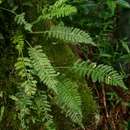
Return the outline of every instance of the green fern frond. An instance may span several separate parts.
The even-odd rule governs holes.
[[[65,3],[67,0],[59,0],[57,1],[52,5],[48,7],[45,7],[42,11],[42,13],[35,22],[34,20],[34,23],[37,23],[43,20],[51,19],[55,18],[59,18],[71,15],[72,14],[77,12],[77,11],[76,7],[75,7],[71,5],[69,5]]]
[[[75,123],[80,125],[81,127],[82,125],[82,118],[81,103],[81,99],[77,89],[78,89],[78,87],[76,83],[74,83],[67,79],[63,78],[59,83],[57,89],[58,89],[58,93],[56,99],[55,99],[57,104],[62,110],[66,115],[68,117]]]
[[[18,58],[18,59],[15,65],[15,68],[18,73],[19,76],[23,78],[27,76],[27,73],[28,75],[30,70],[28,69],[29,70],[26,69],[27,67],[30,68],[32,67],[30,59],[26,57],[20,58],[22,57]]]
[[[28,123],[27,125],[28,119],[25,117],[30,115],[30,109],[29,109],[32,105],[32,101],[30,97],[31,96],[28,96],[23,93],[17,93],[17,96],[10,96],[11,99],[15,101],[17,111],[19,111],[18,116],[19,121],[20,119],[20,127],[22,127],[24,129],[28,129]]]
[[[99,81],[97,82],[102,82],[108,84],[108,85],[119,86],[125,89],[126,89],[126,87],[123,81],[123,77],[120,75],[119,74],[116,70],[113,69],[113,67],[107,65],[103,65],[103,64],[98,65],[95,63],[91,63],[88,61],[82,61],[82,63],[79,59],[74,65],[74,69],[78,74],[79,72],[80,76],[85,76],[86,74],[89,78],[90,76],[93,81],[94,82]]]
[[[18,25],[21,25],[26,23],[25,18],[25,13],[21,13],[21,14],[16,15],[14,21],[15,19],[15,23],[16,21]]]
[[[38,112],[37,113],[38,119],[40,119],[40,122],[44,122],[44,123],[49,121],[50,123],[50,121],[53,122],[53,116],[49,113],[51,113],[51,107],[49,101],[48,101],[46,93],[42,91],[40,91],[37,95],[34,100],[34,105],[33,109]]]
[[[61,26],[57,25],[59,26],[52,26],[50,30],[45,32],[49,35],[47,36],[55,38],[62,40],[66,42],[70,42],[74,44],[83,43],[93,45],[95,45],[88,33],[85,32],[77,28],[69,27]]]
[[[40,17],[40,20],[49,19],[58,18],[68,16],[72,14],[77,12],[77,9],[74,7],[70,5],[63,5],[60,7],[55,7],[57,8],[51,7],[48,9],[43,9],[42,14]]]
[[[13,41],[11,42],[15,45],[16,49],[20,52],[18,53],[21,53],[23,48],[24,48],[24,38],[23,34],[19,33],[18,33],[14,35],[11,40]]]
[[[25,30],[26,30],[31,32],[32,30],[32,24],[28,23],[25,19],[25,13],[21,13],[21,14],[16,15],[14,21],[15,19],[15,22],[19,25],[24,25]]]
[[[17,70],[19,76],[25,80],[22,84],[21,82],[21,87],[23,88],[25,93],[27,94],[25,95],[31,96],[35,94],[36,92],[36,87],[37,81],[33,79],[32,74],[30,73],[32,73],[31,69],[32,65],[31,64],[30,59],[26,58],[18,58],[18,60],[15,65],[15,69]]]
[[[35,94],[37,89],[36,88],[37,81],[35,80],[26,80],[28,81],[24,81],[21,85],[22,88],[24,88],[26,95],[31,96]]]
[[[57,0],[53,6],[53,8],[56,8],[61,6],[67,2],[67,0]]]
[[[41,46],[37,46],[33,48],[30,48],[29,50],[29,54],[31,61],[32,64],[35,71],[36,71],[37,75],[43,83],[47,85],[47,87],[55,92],[57,92],[57,80],[56,78],[58,74],[54,69],[45,53],[44,54],[41,48]]]

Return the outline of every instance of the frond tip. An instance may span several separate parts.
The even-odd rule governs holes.
[[[92,81],[94,82],[98,81],[99,83],[101,82],[105,83],[109,85],[115,86],[119,86],[125,89],[127,89],[123,81],[123,77],[120,75],[119,74],[116,70],[114,70],[112,66],[104,65],[102,64],[98,65],[95,63],[91,63],[88,61],[82,61],[78,60],[74,65],[73,69],[75,69],[73,70],[81,75],[79,76],[83,76],[88,75],[86,76],[91,77]]]
[[[79,95],[77,88],[78,90],[78,88],[77,84],[67,79],[63,78],[64,79],[61,79],[58,85],[58,94],[56,98],[56,100],[55,98],[57,104],[66,115],[66,117],[69,117],[74,123],[78,124],[82,127],[83,127],[82,124],[82,115],[81,104],[81,100],[80,93]]]
[[[88,33],[85,32],[77,28],[69,27],[62,26],[58,25],[59,26],[52,26],[50,30],[48,31],[47,32],[48,36],[51,37],[56,38],[62,40],[66,42],[70,42],[74,44],[82,43],[89,44],[95,46],[95,45]]]

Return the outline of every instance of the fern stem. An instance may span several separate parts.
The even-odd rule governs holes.
[[[31,44],[26,40],[24,41],[30,46],[28,47],[32,48]]]
[[[0,10],[3,10],[11,13],[12,14],[17,15],[14,11],[1,7],[0,6]]]
[[[40,31],[38,32],[29,32],[27,33],[34,34],[43,34],[47,32],[43,31]]]

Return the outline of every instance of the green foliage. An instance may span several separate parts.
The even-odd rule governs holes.
[[[41,48],[41,46],[37,46],[34,48],[30,48],[29,50],[29,54],[34,70],[39,78],[40,78],[41,81],[46,84],[49,88],[50,89],[54,91],[56,94],[57,92],[57,87],[56,89],[57,83],[57,82],[56,78],[58,74],[54,69],[51,64],[49,60],[46,55],[47,54],[44,54]]]
[[[12,42],[15,46],[19,53],[21,53],[23,48],[24,48],[24,36],[22,34],[18,33],[17,34],[16,33],[12,39]]]
[[[33,110],[37,112],[37,116],[36,120],[35,118],[32,120],[39,122],[39,121],[46,122],[50,121],[53,122],[52,120],[52,116],[47,114],[51,112],[51,108],[47,100],[47,96],[43,93],[39,93],[38,96],[34,97],[36,93],[37,89],[36,86],[37,82],[38,81],[34,80],[33,75],[38,76],[40,80],[41,81],[52,91],[54,95],[54,99],[52,98],[57,106],[61,109],[64,114],[65,112],[66,117],[69,117],[74,123],[79,124],[83,128],[82,119],[81,100],[80,95],[78,92],[78,85],[74,82],[70,81],[70,80],[65,78],[59,79],[59,76],[52,65],[51,65],[50,61],[47,56],[43,53],[41,46],[37,46],[33,48],[29,48],[29,58],[19,58],[16,64],[15,65],[17,72],[18,70],[18,75],[22,77],[25,80],[21,84],[20,92],[22,88],[22,90],[25,94],[24,98],[25,97],[35,98],[34,99],[34,103]],[[31,114],[24,111],[20,109],[23,107],[19,107],[20,111],[22,111],[22,112],[20,120],[23,120],[24,116]],[[25,128],[26,121],[25,121],[21,122],[21,126]],[[28,107],[24,107],[29,111],[30,110]],[[19,102],[22,100],[15,100]],[[42,114],[42,118],[41,120],[41,116]],[[23,100],[26,101],[26,100],[27,99]],[[40,103],[43,102],[43,104]],[[26,103],[25,106],[27,106]]]
[[[50,30],[48,31],[47,32],[49,36],[49,37],[53,37],[64,41],[66,42],[70,42],[74,44],[82,43],[86,44],[95,45],[88,33],[85,32],[77,28],[70,27],[66,27],[58,25],[59,26],[52,26]]]
[[[83,127],[82,122],[82,117],[81,104],[81,100],[80,96],[78,92],[78,88],[77,84],[67,79],[63,78],[64,79],[60,79],[60,81],[58,85],[58,95],[56,96],[56,100],[55,98],[57,104],[62,110],[66,115],[68,117],[70,117],[72,121],[78,124],[82,127]]]
[[[55,126],[53,120],[53,116],[51,114],[51,106],[48,100],[47,94],[43,91],[42,91],[38,92],[38,93],[36,97],[35,96],[33,108],[34,112],[36,111],[36,115],[33,119],[34,122],[43,122],[45,123],[44,127],[46,128],[44,129],[51,130],[55,130]]]
[[[42,52],[41,47],[37,46],[37,47],[29,49],[30,58],[32,62],[35,72],[36,70],[36,74],[40,79],[42,81],[46,84],[49,89],[53,90],[56,94],[56,96],[55,101],[57,105],[61,108],[63,112],[65,112],[67,117],[70,117],[72,121],[80,125],[82,124],[82,119],[81,104],[81,100],[77,90],[78,86],[76,86],[76,84],[68,80],[65,80],[65,78],[61,79],[63,80],[58,80],[57,77],[58,76],[56,72],[50,63],[50,62],[44,53]]]
[[[15,22],[19,25],[23,25],[25,29],[26,30],[31,32],[32,30],[32,25],[25,20],[25,13],[20,13],[22,14],[17,14],[15,17]]]
[[[59,0],[55,2],[54,5],[49,5],[51,6],[42,9],[42,13],[34,23],[36,23],[44,20],[56,18],[59,18],[71,15],[72,14],[77,12],[77,9],[73,6],[69,5],[65,3],[67,1],[65,0]]]
[[[2,25],[0,27],[0,43],[1,41],[0,48],[1,56],[0,61],[2,64],[0,75],[4,81],[4,85],[0,83],[1,92],[4,93],[4,97],[0,97],[1,103],[0,119],[2,126],[5,126],[5,129],[31,129],[29,130],[37,129],[54,130],[58,129],[63,130],[72,130],[72,128],[79,126],[83,128],[87,125],[93,124],[96,128],[96,122],[99,122],[95,118],[98,111],[95,100],[93,98],[93,94],[87,86],[91,86],[92,90],[99,96],[94,98],[100,102],[100,92],[104,97],[111,96],[103,94],[96,86],[95,82],[99,82],[102,85],[106,84],[114,86],[119,86],[126,90],[125,84],[123,80],[123,76],[119,74],[122,66],[120,59],[125,63],[125,52],[127,51],[129,57],[129,45],[123,43],[120,46],[120,38],[115,38],[117,22],[116,15],[118,5],[128,7],[129,9],[129,4],[123,0],[108,0],[96,1],[92,0],[88,1],[84,0],[74,1],[63,0],[51,1],[47,0],[21,1],[8,1],[1,0],[2,9],[0,6],[0,19]],[[96,63],[92,63],[88,61],[77,61],[73,67],[73,63],[80,57],[86,60],[90,59]],[[90,79],[86,84],[86,79],[85,76],[88,76],[94,83],[89,83]],[[11,57],[11,67],[8,62],[8,57]],[[112,68],[117,67],[118,72]],[[105,110],[111,107],[106,106]],[[55,119],[58,117],[63,117],[60,119]],[[13,65],[17,58],[15,66]],[[110,92],[112,87],[108,88]],[[59,25],[62,21],[63,25]],[[74,24],[74,28],[70,26]],[[7,51],[11,50],[11,54]],[[4,62],[7,65],[4,67]],[[9,43],[12,41],[13,45]],[[105,103],[108,105],[112,103]],[[26,21],[32,21],[30,23]],[[124,50],[121,50],[122,46]],[[16,58],[17,52],[19,52]],[[97,63],[101,63],[98,66]],[[103,65],[107,63],[109,65]],[[121,71],[125,73],[123,69]],[[9,116],[8,113],[12,113]],[[68,123],[68,126],[64,126]],[[84,30],[83,32],[80,27]],[[17,51],[15,52],[14,47]],[[72,15],[78,13],[77,15]]]
[[[126,89],[126,87],[123,81],[123,77],[122,76],[118,74],[118,72],[113,69],[113,67],[106,65],[102,65],[104,64],[97,65],[96,63],[92,63],[88,61],[84,62],[86,61],[77,61],[74,65],[74,70],[80,74],[80,75],[84,77],[86,74],[89,77],[91,77],[92,81],[95,82],[97,81],[100,82],[108,84],[108,85],[119,86],[125,89]]]
[[[123,7],[126,8],[130,8],[130,4],[125,0],[117,0],[117,4],[118,4]]]
[[[18,118],[20,121],[20,128],[28,129],[29,127],[28,128],[29,124],[28,125],[29,121],[27,117],[30,115],[30,109],[29,108],[32,104],[32,102],[29,96],[28,96],[23,93],[17,93],[17,96],[10,96],[11,99],[15,101],[16,106],[16,110],[20,111],[18,113]]]

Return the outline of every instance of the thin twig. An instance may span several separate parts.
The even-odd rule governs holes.
[[[110,117],[109,116],[107,109],[106,99],[105,88],[104,90],[104,85],[102,85],[102,89],[103,99],[103,103],[105,110],[106,118]]]

